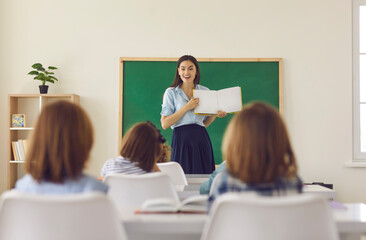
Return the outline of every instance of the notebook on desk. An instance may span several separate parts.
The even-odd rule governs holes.
[[[184,191],[195,191],[199,192],[200,188],[201,185],[199,184],[192,184],[188,185],[184,186],[183,192]]]

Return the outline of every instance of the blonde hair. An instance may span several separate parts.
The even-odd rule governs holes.
[[[138,167],[148,172],[152,170],[154,165],[157,161],[161,154],[163,141],[165,142],[165,139],[161,136],[159,132],[153,124],[149,122],[143,122],[136,124],[129,129],[125,135],[122,140],[122,147],[120,153],[121,156],[128,159],[132,162],[136,163]]]
[[[256,102],[244,107],[231,121],[225,133],[222,147],[223,157],[227,162],[227,167],[230,174],[235,177],[248,184],[267,183],[275,181],[280,177],[290,178],[295,176],[297,172],[297,165],[284,122],[276,109],[266,103]]]
[[[84,110],[79,106],[69,102],[63,101],[59,101],[48,105],[42,109],[41,113],[37,121],[31,141],[32,145],[27,155],[27,159],[25,167],[27,172],[37,181],[45,180],[53,182],[62,183],[67,176],[74,179],[80,175],[88,159],[91,148],[93,144],[93,130],[91,122]]]

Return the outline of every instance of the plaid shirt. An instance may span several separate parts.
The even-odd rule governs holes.
[[[215,199],[219,196],[225,193],[230,192],[239,192],[254,191],[260,195],[267,196],[275,196],[292,195],[297,194],[302,192],[303,184],[300,178],[297,176],[292,179],[279,178],[276,182],[272,183],[258,184],[248,184],[244,183],[240,180],[231,176],[225,169],[222,173],[221,180],[218,184],[216,188],[211,195],[208,200],[209,209],[210,209]]]

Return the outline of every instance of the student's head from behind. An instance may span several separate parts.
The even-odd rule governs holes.
[[[158,157],[157,163],[161,163],[168,162],[170,161],[171,149],[169,145],[165,143],[162,146],[162,151],[159,158]]]
[[[130,128],[124,136],[122,140],[122,145],[120,155],[129,160],[136,163],[138,167],[148,172],[150,172],[159,158],[162,152],[162,146],[165,142],[165,138],[161,135],[159,130],[150,122],[142,122],[136,124]]]
[[[194,57],[190,55],[185,55],[181,57],[180,57],[177,63],[176,73],[174,81],[172,85],[174,87],[175,87],[183,83],[183,79],[188,82],[193,81],[195,85],[200,83],[200,70],[198,62],[195,57]]]
[[[44,180],[48,181],[61,183],[67,177],[74,179],[80,175],[86,163],[89,158],[89,154],[93,144],[93,130],[91,122],[84,110],[79,106],[69,102],[63,101],[59,101],[50,104],[43,108],[36,124],[31,141],[32,145],[27,155],[26,170],[32,177],[38,181]]]
[[[285,124],[276,109],[268,104],[259,102],[255,102],[245,106],[231,121],[225,133],[222,149],[223,153],[223,157],[227,160],[227,167],[230,174],[244,182],[250,184],[275,182],[279,177],[290,178],[295,176],[297,172],[297,167],[295,157],[292,150]]]

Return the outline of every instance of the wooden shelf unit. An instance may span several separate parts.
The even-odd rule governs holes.
[[[79,104],[79,96],[74,94],[8,94],[8,107],[9,111],[8,118],[8,124],[9,132],[8,143],[7,174],[7,189],[14,188],[16,181],[24,174],[23,167],[23,163],[26,161],[15,161],[13,154],[11,143],[13,141],[17,141],[20,139],[28,139],[34,129],[35,124],[39,114],[44,106],[55,101],[64,100]],[[25,114],[25,127],[12,127],[11,124],[12,114]]]

